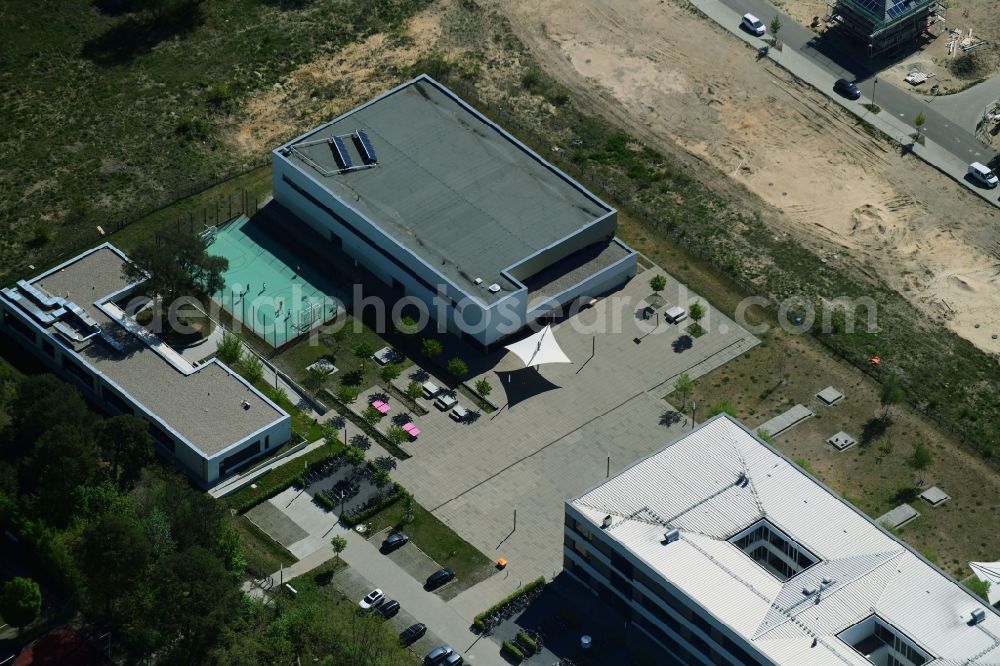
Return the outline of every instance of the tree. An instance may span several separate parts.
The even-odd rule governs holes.
[[[143,469],[154,460],[153,441],[149,433],[149,426],[145,421],[130,415],[122,415],[107,419],[100,425],[97,441],[103,457],[108,464],[108,473],[121,490],[129,490],[138,482]]]
[[[6,458],[14,460],[28,453],[32,444],[46,431],[60,424],[66,424],[77,430],[87,430],[95,419],[79,392],[71,385],[50,374],[26,376],[18,382],[9,410],[13,417],[14,431],[4,444],[4,448],[11,447]]]
[[[774,45],[780,50],[780,44],[778,40],[778,34],[782,27],[782,23],[780,17],[776,14],[769,25],[770,30],[774,41]]]
[[[986,601],[988,601],[988,597],[991,586],[991,582],[982,580],[975,576],[972,576],[963,583],[968,589],[981,598]]]
[[[400,375],[402,371],[400,365],[393,363],[388,363],[380,369],[379,374],[382,380],[387,383],[390,383]]]
[[[681,399],[682,403],[681,408],[682,412],[686,408],[686,404],[692,395],[694,390],[694,383],[686,372],[678,376],[673,385],[674,390]]]
[[[336,559],[336,563],[339,567],[340,561],[340,555],[346,548],[348,544],[346,538],[339,534],[332,537],[330,542],[335,554]]]
[[[361,341],[354,347],[352,351],[355,357],[359,359],[362,372],[364,371],[366,362],[371,359],[375,351],[370,343],[366,341]]]
[[[485,397],[489,395],[492,389],[492,388],[488,381],[484,378],[477,381],[475,385],[475,389],[481,396]]]
[[[147,567],[150,563],[150,547],[146,536],[134,518],[113,513],[108,513],[98,520],[88,525],[83,532],[76,559],[84,578],[84,585],[93,610],[107,618],[115,617],[117,602],[126,599],[140,581],[146,579]]]
[[[307,385],[314,390],[321,388],[323,384],[329,376],[331,374],[329,369],[321,365],[313,364],[307,369],[306,382]]]
[[[41,592],[38,584],[33,579],[22,577],[16,577],[6,583],[0,596],[0,615],[6,623],[20,630],[33,622],[39,615],[41,608]]]
[[[344,456],[345,460],[350,464],[355,467],[363,465],[365,461],[364,451],[359,448],[349,444],[345,449]]]
[[[919,112],[915,118],[916,133],[914,137],[916,141],[923,143],[923,137],[922,130],[925,123],[926,119],[923,112]]]
[[[667,281],[665,276],[661,274],[657,274],[651,278],[649,282],[650,286],[655,292],[659,292],[663,290],[666,286]]]
[[[247,353],[240,364],[239,369],[244,378],[252,384],[258,384],[262,382],[264,378],[264,372],[262,362],[256,354],[252,353]]]
[[[406,394],[410,399],[414,401],[422,395],[422,387],[420,383],[416,381],[411,381],[407,386],[406,390]]]
[[[381,489],[387,487],[391,482],[391,478],[389,472],[385,469],[380,467],[375,469],[374,473],[373,482],[377,488]]]
[[[933,456],[929,448],[922,443],[918,443],[914,448],[913,454],[908,463],[917,472],[917,484],[920,488],[926,484],[926,471],[931,465],[933,461]]]
[[[435,339],[431,338],[424,338],[421,343],[421,350],[423,355],[429,359],[435,359],[443,353],[443,347],[441,343]]]
[[[404,514],[403,517],[404,522],[411,523],[414,519],[414,499],[412,493],[405,489],[401,491],[400,503],[403,509]]]
[[[409,436],[407,432],[401,427],[393,425],[386,430],[386,435],[390,442],[396,445],[400,444],[407,440]]]
[[[450,359],[447,365],[448,372],[457,379],[460,379],[469,372],[469,368],[466,362],[460,358],[457,357]]]
[[[690,305],[689,310],[689,315],[694,322],[699,322],[703,318],[706,313],[706,308],[699,300]]]
[[[225,287],[223,273],[228,267],[228,260],[208,253],[205,244],[198,234],[184,225],[168,227],[130,252],[129,259],[123,265],[121,277],[131,283],[146,282],[143,287],[148,295],[158,297],[163,304],[170,305],[182,297],[192,297],[202,301],[209,295],[219,292]],[[165,313],[162,306],[159,310],[161,319]]]
[[[370,405],[364,409],[362,413],[364,420],[371,424],[374,424],[380,421],[385,415],[373,406]]]
[[[418,321],[408,316],[403,316],[394,326],[395,330],[402,335],[408,336],[416,334],[418,331],[417,327]]]
[[[52,526],[61,528],[68,526],[74,517],[77,505],[78,488],[92,484],[98,477],[98,463],[97,448],[93,442],[91,431],[65,424],[59,424],[47,431],[39,438],[29,459],[24,462],[23,481],[33,485],[31,501],[36,515]]]
[[[359,394],[357,388],[350,386],[341,384],[336,391],[336,396],[338,400],[344,404],[348,405],[352,403],[357,399]]]
[[[239,364],[243,357],[244,351],[242,337],[228,331],[224,331],[221,338],[216,345],[218,359],[227,365],[235,367]]]
[[[891,374],[883,382],[880,392],[880,401],[883,408],[883,413],[881,419],[885,422],[891,421],[890,409],[894,405],[903,401],[905,397],[905,391],[900,382],[897,374]]]

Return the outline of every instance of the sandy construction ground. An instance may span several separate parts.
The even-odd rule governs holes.
[[[913,157],[901,157],[891,144],[871,138],[848,115],[768,61],[757,62],[753,51],[697,13],[684,0],[548,0],[490,0],[510,20],[516,33],[551,74],[569,87],[580,104],[593,108],[669,155],[679,147],[718,169],[717,177],[742,185],[782,213],[772,217],[776,233],[789,233],[831,261],[845,262],[870,278],[887,282],[932,316],[989,352],[1000,352],[1000,294],[994,250],[1000,228],[1000,213]]]

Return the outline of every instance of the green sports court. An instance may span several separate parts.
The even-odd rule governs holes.
[[[230,264],[224,273],[225,287],[213,296],[233,318],[275,347],[281,346],[321,324],[335,318],[342,302],[335,284],[299,258],[294,251],[280,244],[256,221],[243,216],[223,226],[204,231],[209,254],[226,258]]]

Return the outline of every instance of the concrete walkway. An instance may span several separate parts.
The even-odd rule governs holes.
[[[936,111],[950,118],[957,124],[968,131],[974,132],[986,109],[1000,99],[1000,74],[959,93],[928,98],[927,103]]]
[[[909,145],[915,129],[911,124],[919,113],[924,113],[926,120],[924,128],[925,144],[913,144],[913,154],[958,182],[971,192],[995,206],[1000,206],[996,191],[979,188],[965,179],[968,163],[973,161],[988,162],[998,153],[977,140],[971,133],[959,127],[957,123],[931,108],[931,104],[887,83],[880,81],[877,85],[863,73],[858,75],[862,98],[855,101],[844,99],[832,91],[833,85],[837,78],[855,78],[854,67],[843,61],[836,62],[814,48],[817,35],[764,0],[691,0],[692,5],[729,32],[755,48],[765,46],[763,40],[739,29],[742,13],[753,12],[766,24],[776,15],[781,17],[783,26],[779,35],[783,50],[769,49],[768,57],[799,78],[829,96],[831,100],[872,125],[903,145]],[[883,111],[877,114],[870,113],[862,104],[871,102],[873,94]]]
[[[246,471],[228,478],[223,482],[215,486],[208,491],[209,495],[217,499],[236,491],[266,473],[290,461],[300,457],[326,444],[325,440],[320,439],[310,443],[304,447],[286,452],[278,457],[267,460],[265,464],[251,468]]]
[[[480,639],[470,631],[473,616],[460,613],[436,594],[424,590],[421,584],[382,553],[362,536],[338,524],[332,525],[324,535],[324,544],[303,557],[289,568],[272,574],[276,585],[308,572],[335,556],[329,541],[335,535],[343,535],[348,544],[341,557],[356,573],[369,581],[372,589],[379,587],[390,597],[399,601],[402,607],[463,655],[467,663],[494,666],[505,666],[506,662],[499,656],[499,646],[486,638]],[[298,517],[303,513],[316,513],[315,519],[329,523],[337,518],[317,507],[306,496],[296,500]]]

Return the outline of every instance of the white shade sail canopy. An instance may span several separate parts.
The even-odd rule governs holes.
[[[505,347],[509,351],[518,356],[527,367],[550,363],[572,363],[571,359],[564,353],[558,344],[550,326],[548,324],[545,328],[526,338]]]
[[[970,562],[969,565],[980,580],[991,584],[988,594],[988,601],[992,606],[1000,602],[1000,562],[986,563],[982,563]]]

